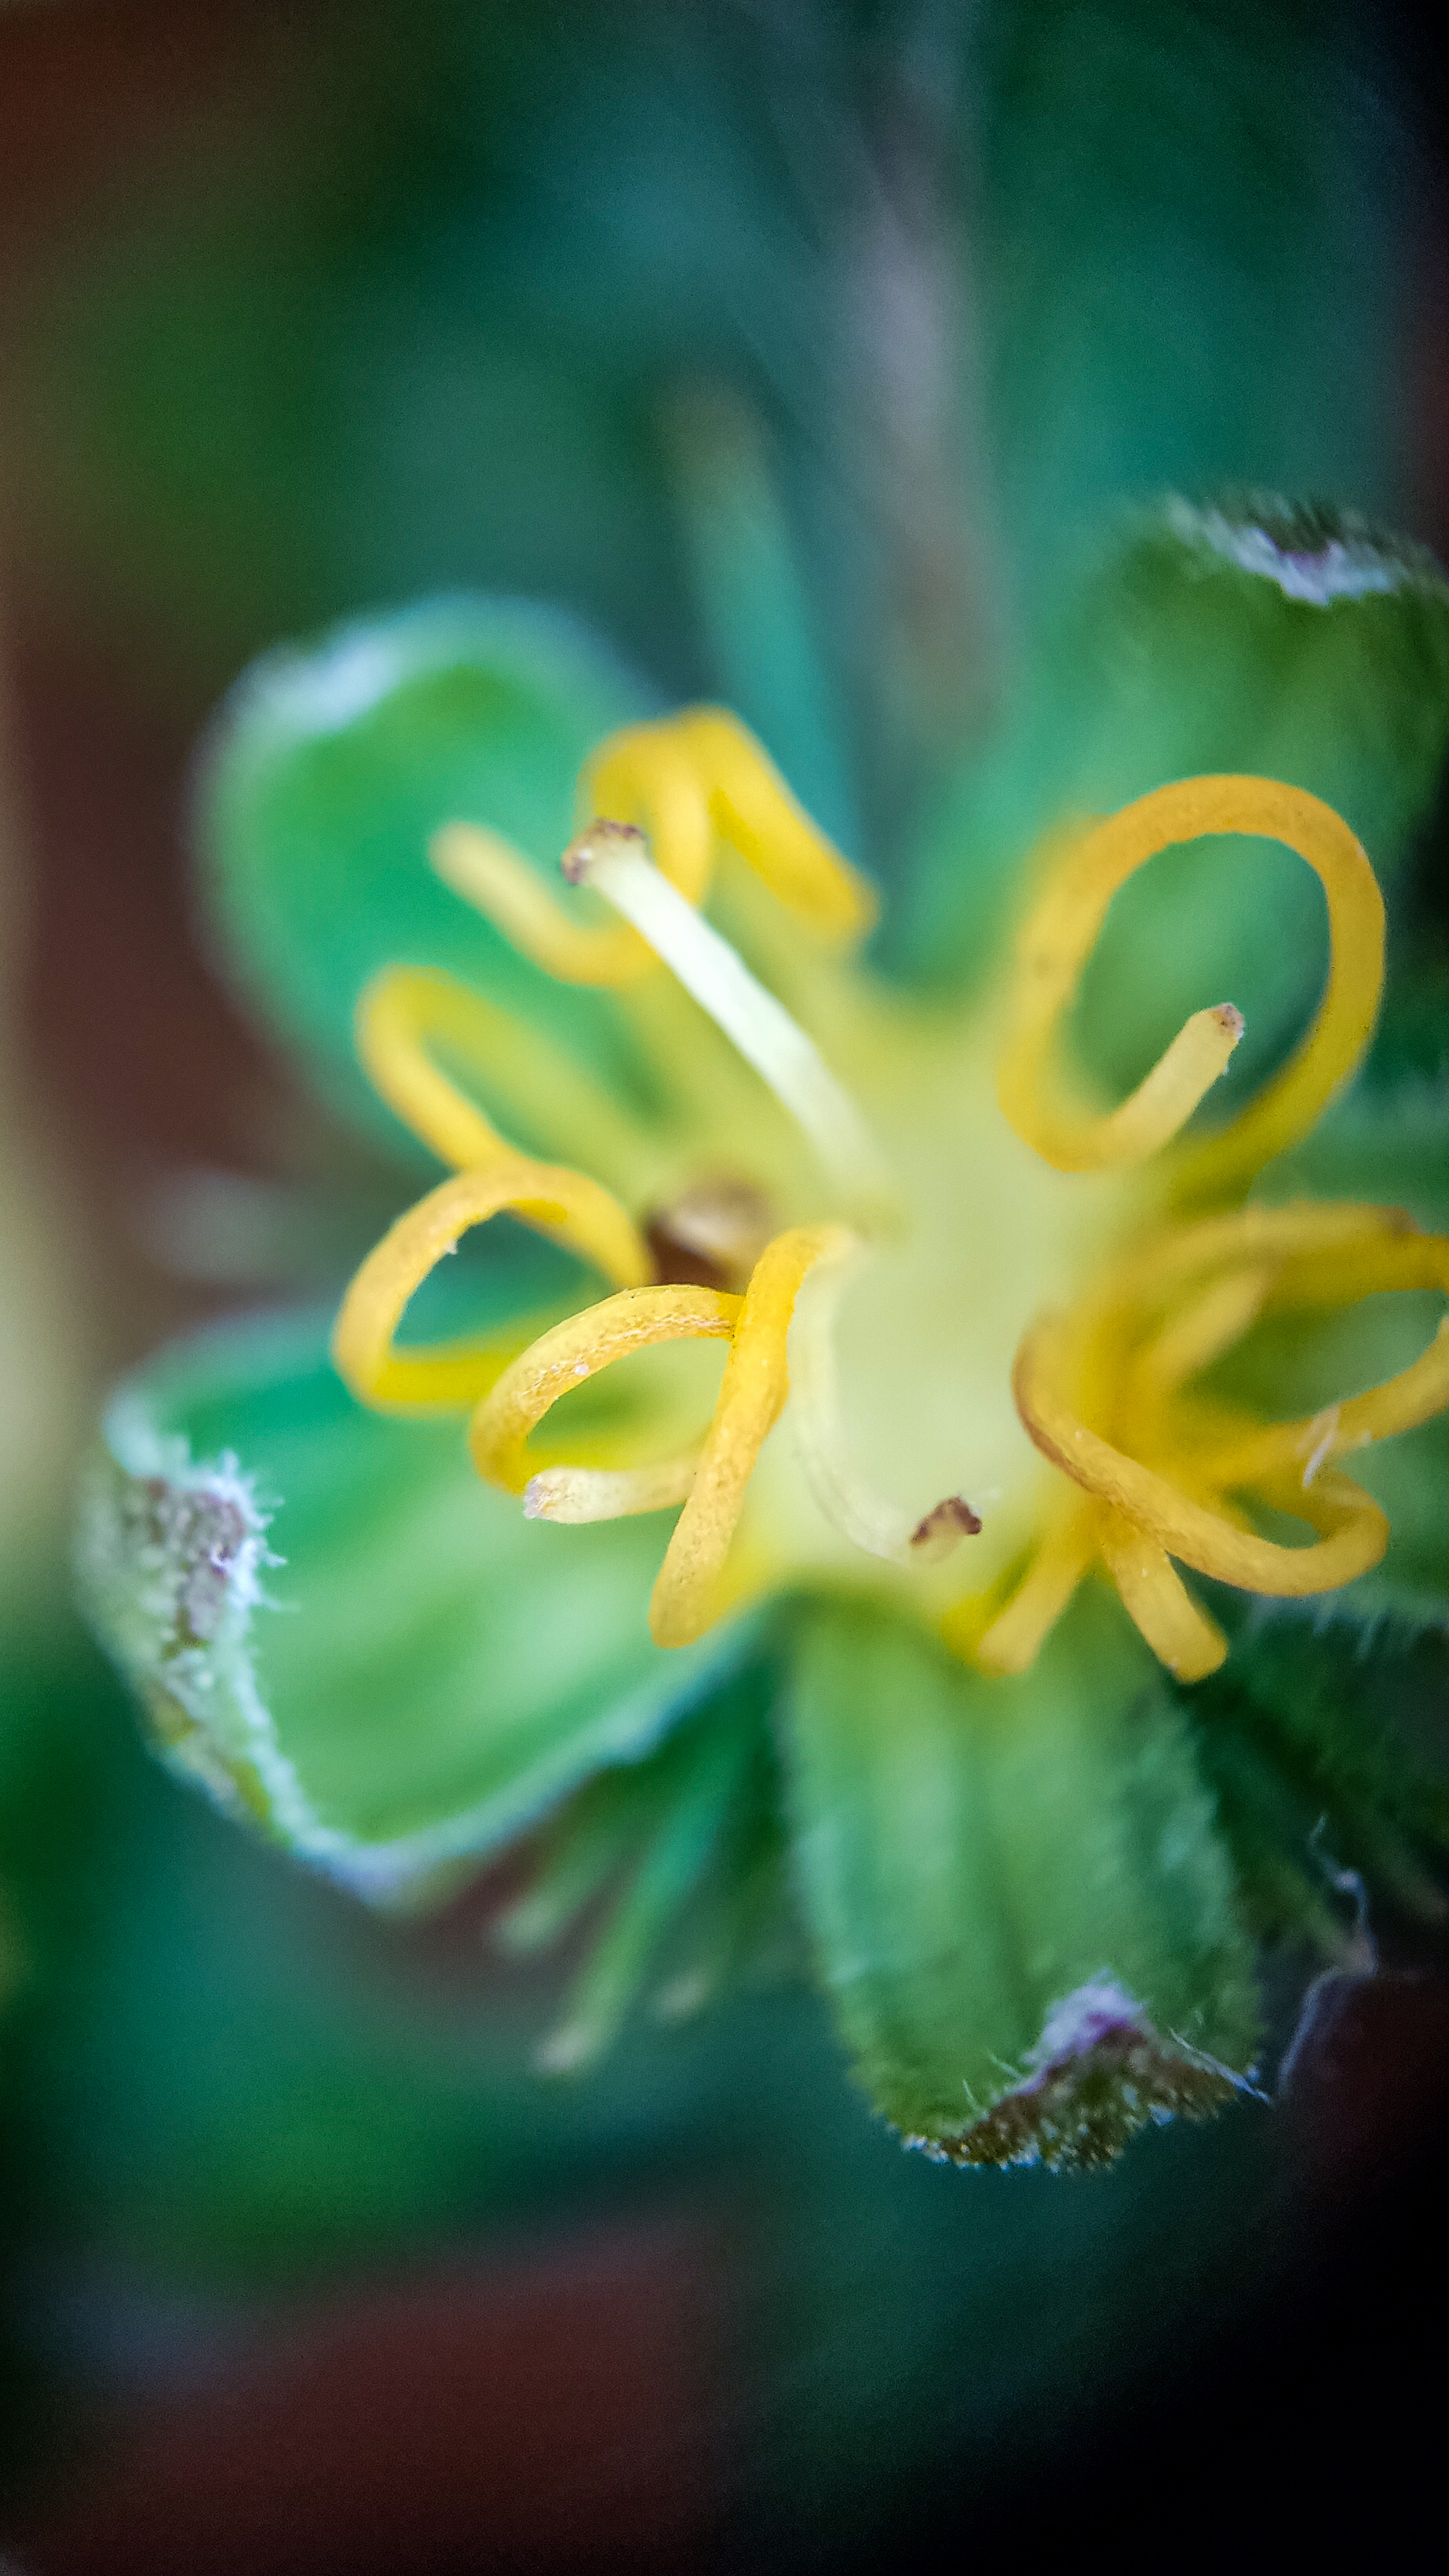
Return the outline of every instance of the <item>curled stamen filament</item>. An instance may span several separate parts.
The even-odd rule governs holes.
[[[452,1252],[464,1231],[508,1209],[598,1266],[608,1277],[630,1283],[648,1278],[651,1264],[647,1247],[610,1194],[583,1175],[503,1151],[486,1167],[462,1172],[442,1184],[400,1217],[362,1265],[348,1288],[333,1334],[333,1357],[340,1374],[359,1399],[378,1409],[404,1411],[447,1409],[478,1402],[518,1351],[519,1333],[404,1352],[394,1348],[394,1336],[406,1305],[441,1258]]]
[[[789,1390],[787,1338],[796,1295],[812,1264],[840,1243],[841,1228],[816,1226],[792,1229],[774,1239],[756,1265],[735,1323],[722,1386],[691,1489],[670,1542],[650,1603],[650,1629],[659,1646],[680,1646],[693,1642],[713,1620],[718,1582],[760,1447],[778,1418]]]
[[[1223,1662],[1229,1643],[1216,1623],[1196,1603],[1175,1570],[1164,1548],[1138,1523],[1106,1507],[1095,1515],[1096,1543],[1128,1613],[1157,1656],[1178,1679],[1189,1682],[1204,1678]]]
[[[442,1043],[464,1060],[529,1126],[568,1138],[569,1150],[623,1182],[647,1174],[651,1158],[646,1140],[600,1086],[536,1030],[525,1026],[443,970],[397,966],[384,968],[364,989],[356,1008],[355,1031],[359,1058],[378,1094],[440,1159],[459,1168],[488,1165],[512,1150],[481,1110],[437,1065],[430,1050]]]
[[[1018,1670],[1030,1661],[1094,1555],[1100,1558],[1142,1634],[1181,1680],[1198,1679],[1222,1661],[1227,1642],[1181,1583],[1171,1558],[1224,1582],[1271,1596],[1300,1597],[1335,1588],[1375,1565],[1389,1540],[1388,1522],[1370,1496],[1327,1464],[1335,1456],[1420,1424],[1449,1406],[1449,1317],[1417,1360],[1381,1385],[1298,1421],[1255,1426],[1177,1391],[1239,1338],[1260,1313],[1350,1304],[1385,1289],[1449,1288],[1449,1239],[1420,1235],[1399,1210],[1343,1205],[1241,1210],[1178,1229],[1120,1261],[1073,1319],[1039,1319],[1021,1342],[1014,1377],[1018,1408],[1033,1442],[1083,1490],[1083,1500],[1049,1532],[1017,1593],[974,1648],[987,1669]],[[1260,1537],[1231,1498],[1238,1492],[1307,1522],[1319,1534],[1312,1544],[1289,1548]],[[1092,1389],[1091,1404],[1136,1425],[1170,1473],[1127,1454],[1087,1419],[1077,1387]],[[1175,1296],[1187,1300],[1142,1338],[1147,1316]],[[1117,1376],[1103,1375],[1103,1354],[1115,1350]]]
[[[526,858],[494,830],[469,822],[453,821],[436,833],[429,847],[430,863],[442,880],[486,917],[520,953],[558,981],[605,989],[622,988],[649,972],[654,962],[645,944],[625,926],[581,923],[570,918]]]
[[[518,1494],[541,1487],[526,1446],[529,1435],[561,1397],[622,1358],[663,1341],[693,1338],[730,1339],[744,1302],[737,1296],[701,1286],[643,1286],[622,1292],[560,1322],[534,1342],[499,1377],[476,1411],[470,1429],[470,1449],[480,1476],[503,1491]],[[646,1491],[639,1479],[678,1479],[696,1463],[692,1456],[636,1471],[561,1469],[569,1483],[544,1485],[537,1495],[536,1516],[565,1519],[613,1517],[614,1512],[566,1507],[605,1499],[599,1476],[630,1476],[629,1484],[613,1488],[616,1498]],[[658,1501],[624,1500],[624,1510],[658,1509]],[[549,1511],[551,1498],[566,1508]]]
[[[1388,1525],[1377,1505],[1344,1480],[1321,1478],[1311,1495],[1285,1506],[1325,1528],[1325,1535],[1307,1547],[1288,1547],[1235,1527],[1220,1512],[1204,1507],[1158,1472],[1127,1456],[1078,1418],[1062,1389],[1067,1352],[1062,1324],[1045,1318],[1024,1335],[1013,1373],[1013,1387],[1023,1424],[1042,1453],[1091,1493],[1149,1533],[1167,1552],[1207,1575],[1251,1591],[1296,1598],[1338,1586],[1377,1563],[1387,1543]]]
[[[661,721],[624,728],[602,744],[585,768],[580,788],[590,811],[639,821],[649,832],[660,871],[690,907],[700,907],[708,895],[719,837],[728,839],[781,902],[816,935],[829,939],[857,937],[870,927],[876,910],[870,890],[807,816],[747,729],[723,710],[698,707]],[[656,962],[650,946],[631,926],[592,925],[571,919],[524,855],[499,833],[479,824],[454,820],[436,833],[429,854],[436,873],[477,909],[526,957],[559,980],[602,988],[623,989],[650,972]]]
[[[866,1255],[866,1247],[850,1231],[839,1229],[835,1241],[821,1251],[797,1291],[788,1337],[791,1421],[798,1453],[816,1500],[831,1524],[867,1554],[898,1565],[916,1567],[936,1563],[952,1552],[962,1538],[979,1530],[980,1522],[961,1497],[949,1497],[924,1516],[910,1516],[875,1492],[855,1469],[845,1446],[835,1344],[836,1321],[843,1292]]]
[[[851,1099],[791,1015],[751,973],[735,950],[695,911],[644,854],[640,835],[606,823],[593,825],[565,854],[565,872],[591,883],[644,938],[755,1069],[815,1145],[823,1162],[856,1203],[883,1198],[886,1188],[878,1151]]]
[[[1137,1090],[1117,1110],[1097,1117],[1052,1095],[1048,1071],[1058,1024],[1102,927],[1112,895],[1148,860],[1171,845],[1208,834],[1249,833],[1278,839],[1301,855],[1323,883],[1329,913],[1330,965],[1322,1000],[1303,1042],[1287,1065],[1221,1134],[1181,1152],[1179,1186],[1194,1193],[1238,1183],[1303,1134],[1362,1057],[1376,1015],[1383,974],[1383,906],[1372,868],[1346,823],[1316,797],[1270,780],[1222,775],[1195,779],[1152,792],[1091,829],[1069,837],[1020,936],[1015,1023],[999,1071],[1001,1107],[1019,1134],[1058,1169],[1079,1171],[1138,1161],[1172,1140],[1225,1067],[1242,1031],[1241,1017],[1228,1003],[1193,1015]]]

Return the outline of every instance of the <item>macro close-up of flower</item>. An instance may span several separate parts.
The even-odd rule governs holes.
[[[1220,2452],[1287,2495],[1328,2468],[1343,2353],[1375,2354],[1353,2474],[1398,2492],[1426,2451],[1404,2378],[1449,2057],[1449,506],[1446,155],[1412,44],[1364,14],[1202,0],[812,0],[540,6],[56,0],[0,27],[0,801],[5,1709],[0,1718],[0,2557],[35,2574],[401,2576],[624,2565],[866,2570],[912,2549],[1067,2545],[1130,2494],[1145,2525]]]
[[[861,962],[876,904],[736,718],[716,708],[634,718],[585,755],[560,872],[507,836],[523,809],[568,811],[567,734],[627,683],[575,636],[460,600],[263,663],[220,719],[202,791],[215,903],[267,996],[349,1026],[374,1095],[453,1173],[400,1214],[349,1286],[330,1339],[289,1317],[208,1334],[121,1389],[81,1548],[84,1584],[175,1765],[366,1897],[404,1905],[551,1816],[509,1938],[557,1936],[608,1881],[616,1891],[543,2059],[557,2069],[592,2057],[640,1990],[696,2007],[748,1954],[793,1884],[813,1957],[870,2095],[909,2142],[964,2161],[1097,2161],[1145,2121],[1217,2107],[1254,2078],[1260,2038],[1229,1843],[1214,1823],[1194,1741],[1192,1685],[1254,1667],[1254,1623],[1305,1604],[1348,1627],[1435,1621],[1434,1453],[1371,1454],[1449,1409],[1449,1239],[1427,1227],[1438,1139],[1390,1206],[1364,1197],[1376,1156],[1332,1123],[1372,1041],[1383,987],[1384,907],[1375,870],[1346,820],[1305,784],[1234,773],[1164,783],[1102,820],[1061,817],[1001,875],[1005,920],[962,997]],[[1207,872],[1224,837],[1290,851],[1322,886],[1328,975],[1308,1028],[1223,1122],[1183,1135],[1246,1034],[1232,999],[1198,1009],[1115,1108],[1059,1066],[1058,1038],[1114,895],[1166,851]],[[1135,541],[1165,581],[1273,591],[1300,651],[1361,617],[1397,617],[1430,713],[1449,653],[1449,595],[1431,569],[1356,534],[1182,510]],[[444,1256],[497,1217],[520,1239],[436,1305],[441,1337],[400,1328]],[[1264,936],[1251,859],[1230,902],[1222,965]],[[656,1360],[693,1340],[725,1345],[714,1383]],[[1170,897],[1140,944],[1175,941]],[[1178,1567],[1211,1580],[1224,1626]]]

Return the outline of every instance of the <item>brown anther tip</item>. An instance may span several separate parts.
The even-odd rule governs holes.
[[[1241,1038],[1246,1025],[1244,1016],[1238,1008],[1229,1002],[1215,1007],[1213,1015],[1225,1031],[1231,1032],[1235,1038]]]
[[[936,1538],[952,1532],[968,1536],[978,1535],[983,1527],[980,1517],[961,1496],[952,1496],[944,1499],[922,1518],[911,1535],[910,1544],[913,1548],[923,1547]]]
[[[578,883],[585,879],[593,862],[621,845],[647,850],[647,836],[639,826],[607,818],[595,818],[566,848],[560,860],[561,871],[567,882]]]

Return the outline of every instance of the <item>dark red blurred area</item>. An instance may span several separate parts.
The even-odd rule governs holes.
[[[462,2571],[691,2565],[708,2524],[711,2306],[705,2248],[685,2229],[653,2226],[561,2243],[537,2260],[374,2286],[265,2330],[240,2366],[182,2396],[150,2402],[108,2429],[96,2455],[61,2485],[61,2501],[17,2543],[23,2564],[41,2576],[323,2576],[460,2576]]]
[[[36,1050],[74,1134],[84,1131],[101,1167],[112,1169],[139,1145],[160,1156],[202,1159],[236,1155],[255,1116],[251,1104],[274,1077],[256,1040],[200,961],[190,934],[184,799],[191,752],[205,709],[163,710],[127,699],[112,670],[24,648],[23,638],[13,674],[16,731],[41,864],[30,946],[30,987]]]
[[[342,13],[329,5],[288,6],[286,0],[119,0],[83,0],[83,5],[25,5],[5,10],[0,108],[0,244],[14,256],[33,238],[96,217],[118,185],[128,192],[159,152],[217,151],[233,141],[261,151],[289,101],[288,69],[299,43],[321,42]]]

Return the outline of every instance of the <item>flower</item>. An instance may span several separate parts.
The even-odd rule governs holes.
[[[533,1880],[499,1927],[514,1948],[545,1943],[607,1887],[614,1900],[544,2056],[557,2069],[591,2059],[673,1943],[662,2007],[697,2003],[779,1928],[782,1856],[847,2044],[875,2101],[910,2141],[960,2161],[1096,2161],[1147,2120],[1212,2108],[1248,2083],[1261,2039],[1248,1925],[1268,1872],[1244,1858],[1264,1804],[1217,1781],[1186,1685],[1253,1686],[1253,1600],[1319,1599],[1405,1620],[1383,1502],[1340,1462],[1449,1406],[1449,1336],[1372,1365],[1400,1330],[1382,1311],[1449,1288],[1449,1240],[1361,1189],[1299,1187],[1373,1034],[1383,975],[1383,901],[1356,831],[1310,784],[1230,770],[1172,779],[1087,822],[1064,797],[1014,863],[1015,932],[977,941],[998,967],[955,993],[854,962],[874,901],[733,716],[619,709],[620,678],[555,629],[454,603],[262,667],[226,721],[211,762],[211,839],[225,899],[271,994],[356,1007],[357,1051],[378,1096],[453,1173],[403,1212],[347,1290],[332,1347],[358,1411],[327,1376],[320,1321],[269,1320],[183,1347],[118,1396],[82,1542],[87,1592],[172,1758],[305,1855],[376,1898],[420,1898],[522,1832],[537,1832]],[[1231,999],[1195,1008],[1113,1110],[1057,1072],[1063,1026],[1117,893],[1159,852],[1233,835],[1278,842],[1317,875],[1328,905],[1329,974],[1307,1032],[1209,1134],[1182,1133],[1245,1035]],[[1347,528],[1290,544],[1273,514],[1173,513],[1128,558],[1287,621],[1296,646],[1386,613],[1440,652],[1442,591],[1424,565]],[[596,898],[592,917],[542,876],[541,782],[559,807],[561,735],[585,755],[564,872]],[[1277,1016],[1305,979],[1307,944],[1271,877],[1215,925],[1241,960],[1276,917],[1292,926]],[[493,1218],[524,1225],[495,1264],[450,1287],[439,1261]],[[1275,1392],[1336,1339],[1341,1373],[1301,1409]],[[1436,1812],[1399,1771],[1400,1833],[1434,1840]],[[416,1294],[434,1299],[442,1338],[397,1338]],[[725,1347],[712,1408],[683,1342]],[[1312,1862],[1289,1834],[1276,1863],[1311,1892]],[[468,977],[465,895],[487,925]],[[1219,1586],[1210,1608],[1177,1565]],[[580,1304],[578,1262],[605,1285]]]

